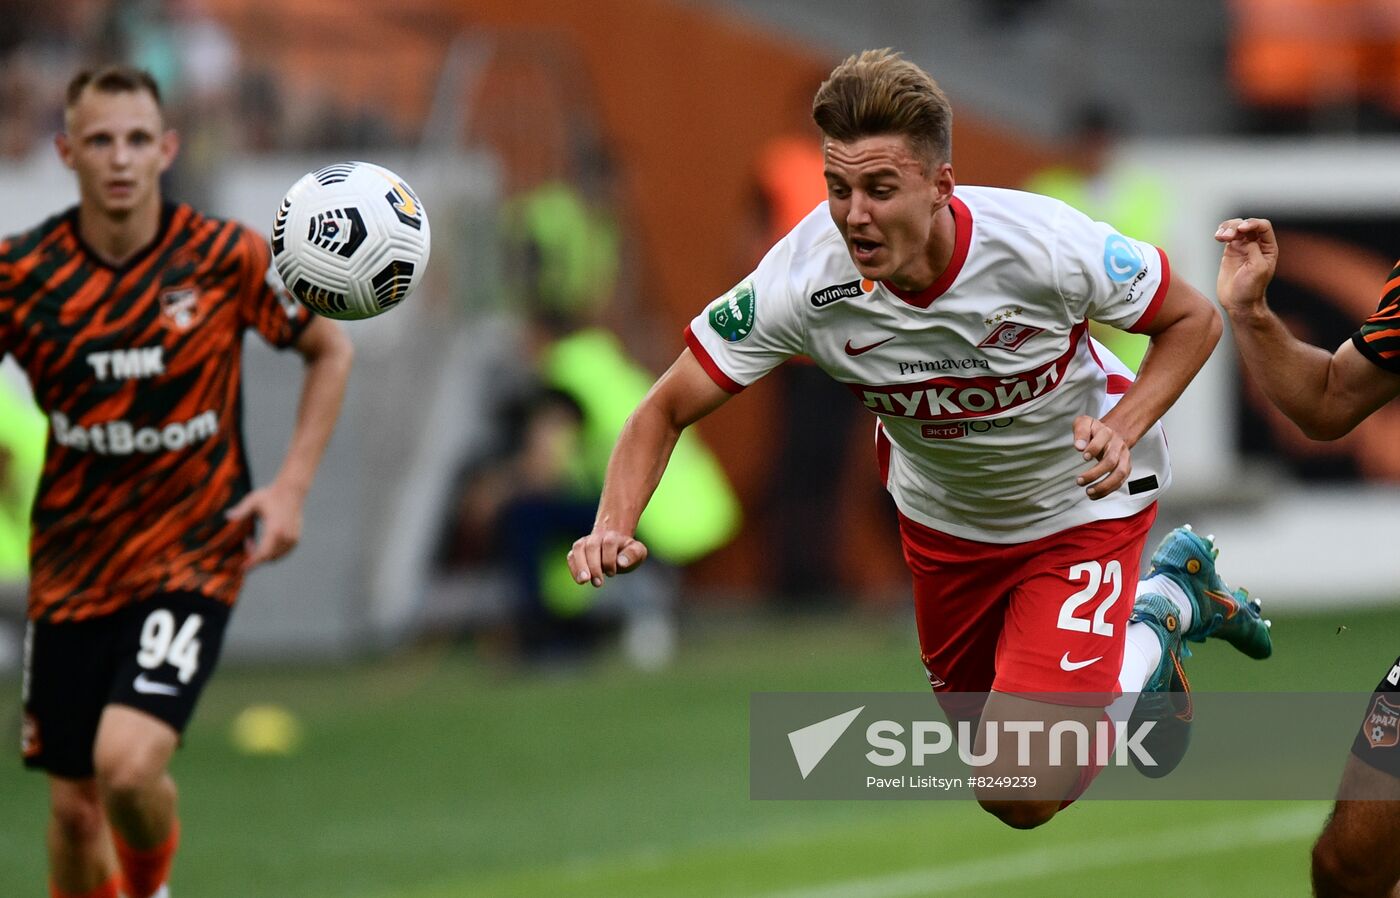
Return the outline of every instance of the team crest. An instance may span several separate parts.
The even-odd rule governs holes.
[[[756,313],[755,290],[748,281],[744,281],[714,302],[710,308],[708,318],[711,328],[727,342],[736,343],[747,337],[753,330]]]
[[[1377,695],[1363,725],[1366,737],[1372,749],[1395,747],[1400,741],[1400,707],[1391,704],[1384,695]]]
[[[997,348],[1015,352],[1030,339],[1045,329],[1009,320],[998,324],[978,346],[982,348]]]
[[[181,287],[163,291],[159,297],[162,314],[168,318],[180,331],[188,330],[197,322],[199,310],[199,290],[195,287]]]

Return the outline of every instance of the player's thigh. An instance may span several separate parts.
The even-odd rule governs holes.
[[[215,599],[192,593],[166,593],[147,598],[124,609],[116,668],[97,738],[98,767],[107,769],[124,754],[142,761],[134,766],[146,770],[175,748],[216,666],[222,649],[230,608]]]
[[[1319,882],[1320,893],[1327,894],[1324,884],[1346,889],[1346,894],[1388,895],[1400,880],[1400,785],[1400,777],[1374,767],[1353,756],[1348,758],[1334,811],[1320,837],[1313,853],[1314,878]]]
[[[102,788],[110,792],[139,792],[161,781],[180,740],[180,734],[167,723],[141,710],[113,703],[105,709],[99,725],[94,752],[96,776]]]
[[[1099,742],[1099,725],[1105,718],[1102,704],[1056,704],[1020,695],[992,692],[978,727],[974,755],[979,765],[973,772],[987,784],[974,790],[980,800],[1015,800],[1060,801],[1070,794],[1080,780],[1082,767],[1094,766]]]
[[[106,616],[91,620],[56,624],[44,621],[30,621],[26,631],[21,689],[23,709],[22,728],[22,752],[25,765],[67,780],[82,780],[93,776],[93,748],[99,721],[111,687],[111,662],[119,628],[115,618]]]
[[[1112,699],[1117,690],[1129,618],[1135,598],[1140,560],[1155,513],[1155,506],[1126,519],[1092,522],[1042,540],[1034,571],[1022,579],[1011,595],[996,656],[996,691],[1016,693],[1101,693]]]
[[[931,686],[939,693],[987,693],[995,677],[995,656],[1006,605],[1026,558],[1020,546],[1001,546],[975,542],[944,534],[901,516],[900,523],[904,555],[913,579],[914,605],[921,655]],[[977,712],[955,716],[976,718]]]

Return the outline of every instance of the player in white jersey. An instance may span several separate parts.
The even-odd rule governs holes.
[[[697,316],[686,331],[687,348],[634,413],[614,450],[594,530],[574,544],[568,559],[576,581],[601,586],[604,577],[635,568],[648,554],[633,530],[681,430],[795,354],[806,354],[878,416],[877,447],[882,473],[898,507],[905,555],[912,572],[921,651],[931,682],[950,714],[986,722],[1075,720],[1092,727],[1118,692],[1180,689],[1181,638],[1204,638],[1218,626],[1216,602],[1240,620],[1258,621],[1256,608],[1229,595],[1215,574],[1213,545],[1183,530],[1173,534],[1154,557],[1154,577],[1131,593],[1158,496],[1170,477],[1159,419],[1204,362],[1221,334],[1219,314],[1197,291],[1171,278],[1165,254],[1093,222],[1056,200],[1005,190],[955,187],[950,157],[951,109],[930,76],[890,51],[867,51],[840,64],[818,92],[812,113],[822,132],[829,198],[772,249],[751,275]],[[1030,739],[1036,793],[979,789],[981,805],[1014,827],[1044,823],[1086,787],[1096,768],[1047,767],[1048,742]],[[1152,342],[1137,381],[1086,335],[1089,318],[1151,335]],[[985,774],[1029,772],[1000,757]]]

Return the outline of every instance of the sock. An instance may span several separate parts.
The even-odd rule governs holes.
[[[150,849],[136,849],[127,844],[119,833],[113,832],[115,846],[124,881],[124,890],[130,898],[152,898],[166,882],[174,855],[179,842],[180,826],[177,819],[172,826],[170,834],[162,844]]]
[[[104,884],[90,891],[79,894],[64,892],[51,883],[50,888],[51,898],[119,898],[118,882],[119,878],[115,875]]]
[[[1160,637],[1150,626],[1141,622],[1132,622],[1128,627],[1122,667],[1118,680],[1119,688],[1125,695],[1139,693],[1160,664],[1162,652]]]
[[[1190,629],[1193,623],[1193,606],[1191,600],[1177,582],[1163,573],[1138,583],[1137,594],[1154,593],[1160,594],[1170,599],[1177,608],[1180,629],[1183,634]]]

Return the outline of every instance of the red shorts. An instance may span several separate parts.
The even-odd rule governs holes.
[[[913,575],[916,616],[922,659],[936,692],[1093,692],[1117,695],[1128,621],[1135,598],[1142,552],[1157,511],[1155,504],[1128,518],[1093,522],[1023,544],[991,544],[964,539],[931,529],[900,515],[904,555]]]

